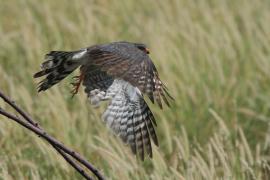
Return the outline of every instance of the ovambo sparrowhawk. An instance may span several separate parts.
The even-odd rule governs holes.
[[[111,101],[103,115],[103,118],[106,123],[116,134],[120,136],[122,140],[130,145],[133,153],[139,155],[143,161],[145,153],[152,158],[152,149],[150,139],[158,146],[158,140],[155,131],[156,121],[151,111],[143,98],[143,94],[146,94],[153,103],[157,103],[162,109],[162,100],[169,106],[168,97],[172,99],[164,85],[159,78],[157,70],[148,55],[149,52],[145,44],[125,42],[115,42],[107,44],[96,45],[76,51],[65,52],[67,51],[52,51],[46,55],[45,61],[41,65],[41,70],[34,75],[34,79],[46,75],[48,76],[39,83],[38,91],[44,91],[63,79],[77,68],[80,67],[80,75],[75,77],[76,81],[72,84],[74,85],[73,94],[76,94],[81,83],[85,86],[85,90],[92,104],[96,106],[102,101],[109,100]]]

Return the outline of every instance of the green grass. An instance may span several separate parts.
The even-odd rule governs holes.
[[[39,1],[31,0],[0,0],[0,89],[9,95],[41,124],[50,133],[62,142],[82,154],[110,179],[259,179],[268,179],[270,175],[270,26],[270,2],[266,0],[258,1],[246,0],[210,1],[186,0],[138,0],[134,1],[116,0],[89,1],[85,0],[72,1],[56,0]],[[157,130],[160,143],[160,148],[154,148],[154,158],[141,162],[132,155],[129,148],[125,145],[106,128],[100,117],[104,109],[93,109],[88,102],[82,90],[75,98],[71,99],[70,93],[69,78],[47,92],[36,94],[36,81],[31,77],[39,68],[45,54],[51,50],[72,50],[99,43],[122,40],[147,43],[150,48],[151,57],[155,63],[162,79],[168,87],[175,100],[171,109],[167,108],[161,110],[156,106],[149,103],[156,117],[158,124]],[[76,172],[46,143],[13,122],[0,116],[0,179],[8,180],[13,179],[81,179],[80,175]],[[8,109],[4,102],[0,101],[0,107]]]

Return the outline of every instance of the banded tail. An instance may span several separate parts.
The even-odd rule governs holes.
[[[41,71],[38,72],[34,74],[33,78],[38,78],[47,75],[46,78],[39,82],[38,91],[38,92],[47,90],[48,89],[62,80],[70,74],[83,63],[83,56],[87,51],[88,50],[84,49],[83,50],[67,52],[65,51],[52,51],[46,55],[45,60],[46,61],[41,64]]]

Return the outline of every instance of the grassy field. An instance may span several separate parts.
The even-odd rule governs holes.
[[[53,0],[42,1],[30,0],[0,0],[0,89],[10,96],[38,121],[48,132],[65,144],[82,154],[99,169],[109,179],[223,179],[270,179],[270,173],[270,1],[238,0],[217,1],[211,0],[138,0],[134,1],[118,0],[79,0],[75,1]],[[108,130],[100,118],[104,108],[96,110],[91,107],[82,91],[71,100],[69,78],[45,93],[36,94],[36,82],[32,76],[39,68],[45,54],[51,50],[72,50],[91,45],[120,40],[148,43],[151,53],[151,57],[155,63],[162,79],[168,87],[175,100],[171,109],[167,108],[161,110],[156,106],[149,103],[156,117],[158,124],[157,131],[161,147],[154,148],[154,158],[142,162],[131,154],[131,150]],[[80,175],[71,168],[49,145],[33,134],[5,118],[0,116],[0,180],[25,179],[33,180],[44,179],[66,180],[81,179]],[[0,101],[0,107],[8,109],[4,102]]]

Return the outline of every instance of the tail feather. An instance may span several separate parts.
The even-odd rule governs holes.
[[[81,55],[80,58],[79,58],[75,56],[79,54],[85,52],[85,50],[81,50],[79,51],[74,51],[70,52],[62,51],[52,51],[46,55],[45,60],[46,61],[41,64],[41,71],[38,72],[34,74],[33,78],[38,78],[47,75],[46,78],[41,81],[40,82],[38,88],[38,92],[47,90],[49,88],[56,84],[66,77],[82,64],[82,60]]]

